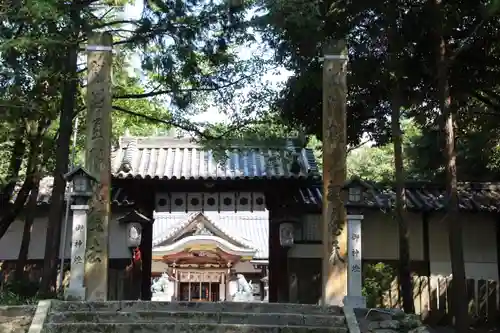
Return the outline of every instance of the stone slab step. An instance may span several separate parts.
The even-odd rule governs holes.
[[[305,314],[322,314],[343,315],[343,311],[341,307],[335,306],[325,306],[300,304],[282,303],[261,303],[255,302],[251,303],[235,302],[160,302],[134,301],[119,301],[97,302],[80,302],[52,301],[51,312],[82,311],[125,311],[129,312],[138,311],[189,311],[212,312],[232,312],[255,313],[282,313]]]
[[[166,333],[170,332],[174,333],[235,333],[239,332],[252,333],[348,333],[347,328],[304,327],[302,326],[239,325],[213,324],[184,324],[162,323],[112,323],[105,324],[101,323],[65,324],[53,324],[46,324],[42,330],[42,333],[150,333],[157,332]]]
[[[232,312],[213,312],[191,311],[156,311],[102,311],[98,312],[86,311],[60,312],[50,313],[48,319],[48,323],[83,323],[87,322],[92,323],[180,323],[231,324],[270,325],[275,325],[337,327],[345,327],[346,324],[344,316],[325,314],[311,314],[273,313],[254,313]]]

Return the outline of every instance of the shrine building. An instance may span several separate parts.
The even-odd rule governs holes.
[[[320,171],[312,150],[300,147],[292,139],[257,145],[242,142],[229,145],[223,158],[216,152],[192,143],[189,139],[172,137],[122,137],[112,154],[112,214],[109,226],[109,258],[108,299],[151,299],[151,281],[166,272],[172,286],[172,300],[212,301],[229,300],[229,283],[235,274],[241,274],[252,284],[255,301],[317,303],[321,296],[322,228],[322,183]],[[446,226],[442,224],[445,187],[429,183],[409,183],[406,187],[407,211],[405,215],[409,223],[411,268],[416,276],[446,276],[451,273]],[[460,203],[464,220],[464,250],[466,270],[468,278],[498,280],[500,231],[498,220],[500,190],[492,184],[460,184]],[[383,262],[396,266],[398,261],[397,225],[392,217],[391,208],[394,201],[394,191],[364,180],[355,179],[346,184],[346,201],[348,213],[361,219],[361,247],[357,254],[362,265]],[[32,229],[28,255],[29,271],[33,280],[39,279],[43,260],[49,201],[53,180],[48,176],[41,182],[37,215]],[[143,271],[139,281],[130,276],[131,250],[127,245],[127,230],[119,220],[132,212],[152,221],[144,230],[140,247]],[[24,214],[14,222],[0,241],[0,259],[2,278],[6,280],[18,257],[23,236]],[[71,259],[71,223],[60,247],[68,267]],[[266,297],[265,286],[270,288]]]

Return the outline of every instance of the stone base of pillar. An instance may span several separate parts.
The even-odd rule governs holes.
[[[344,307],[345,306],[347,306],[351,308],[366,308],[366,298],[363,296],[345,296],[343,300]]]
[[[86,288],[84,287],[68,287],[65,291],[65,299],[68,300],[85,300],[86,296]]]

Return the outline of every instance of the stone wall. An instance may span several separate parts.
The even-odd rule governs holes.
[[[24,333],[28,331],[30,325],[36,309],[35,305],[31,306],[0,306],[0,333]]]
[[[396,309],[354,309],[361,333],[429,333],[427,326],[423,325],[418,315],[405,314],[403,311]]]

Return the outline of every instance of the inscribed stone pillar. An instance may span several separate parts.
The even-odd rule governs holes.
[[[112,55],[112,36],[108,33],[96,33],[89,36],[87,49],[88,53],[87,60],[88,73],[87,92],[87,129],[86,156],[86,167],[90,174],[98,180],[94,186],[93,193],[89,205],[87,241],[85,256],[85,283],[87,291],[87,300],[96,301],[103,301],[107,300],[108,268],[108,242],[109,238],[108,229],[110,214],[111,166],[110,155],[111,147],[110,143],[111,135],[111,77]]]
[[[346,82],[347,50],[345,41],[330,41],[325,44],[324,53],[323,78],[323,191],[324,194],[322,218],[323,250],[322,277],[322,305],[341,305],[347,290],[347,278],[346,274],[347,268],[347,231],[345,227],[345,209],[342,197],[344,184],[346,180],[346,103],[347,86]]]
[[[361,224],[363,219],[363,215],[347,215],[348,245],[348,261],[349,265],[347,275],[348,284],[347,285],[347,295],[343,302],[354,308],[366,308],[366,301],[362,294],[362,241]]]
[[[85,251],[86,246],[87,222],[87,215],[88,205],[72,205],[71,208],[73,212],[71,244],[71,258],[70,279],[69,286],[66,290],[66,298],[70,300],[78,299],[79,300],[85,300],[86,296],[86,290],[84,286]]]

